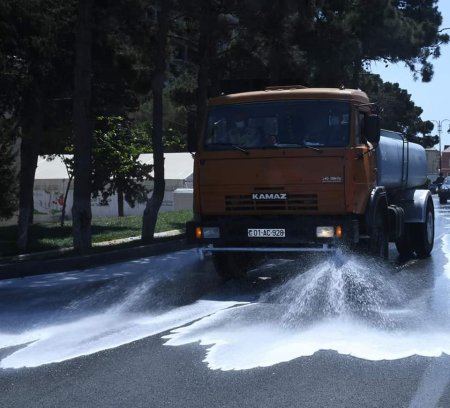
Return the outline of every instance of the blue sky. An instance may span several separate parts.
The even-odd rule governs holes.
[[[384,62],[372,63],[372,72],[380,75],[384,81],[399,83],[400,87],[407,90],[415,104],[423,109],[422,120],[438,120],[450,119],[450,43],[441,47],[441,57],[432,61],[434,68],[434,76],[431,82],[423,84],[420,80],[414,81],[411,73],[402,63],[393,65],[386,68]],[[440,0],[438,3],[438,8],[443,17],[443,23],[441,28],[450,27],[450,1],[446,0]],[[450,144],[450,134],[447,133],[450,123],[450,121],[445,121],[442,127],[442,145],[446,145]],[[433,134],[437,134],[437,125],[435,124]],[[445,31],[450,35],[450,30]]]

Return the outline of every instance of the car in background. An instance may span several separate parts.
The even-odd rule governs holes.
[[[441,204],[445,204],[450,197],[450,177],[446,177],[444,181],[438,190],[439,201]]]
[[[433,182],[431,182],[428,187],[431,194],[437,194],[439,188],[441,184],[442,183],[438,183],[435,181]]]

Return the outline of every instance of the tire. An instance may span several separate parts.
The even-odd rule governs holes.
[[[369,251],[371,255],[384,259],[388,259],[388,243],[387,216],[387,212],[380,206],[379,206],[376,213],[373,227],[372,228],[370,240],[369,245]]]
[[[434,242],[434,210],[432,202],[429,200],[427,204],[426,211],[425,222],[418,224],[413,224],[412,227],[413,229],[412,234],[414,242],[414,249],[416,253],[419,258],[424,258],[429,256],[433,248]]]
[[[409,224],[405,224],[404,226],[404,230],[403,234],[395,243],[398,252],[400,256],[400,257],[404,257],[404,258],[412,256],[414,252],[414,246],[412,240],[412,229],[410,225]]]
[[[222,252],[213,253],[213,261],[215,269],[218,274],[221,278],[225,280],[236,279],[241,279],[245,278],[248,269],[250,265],[250,258],[249,254],[242,253]]]

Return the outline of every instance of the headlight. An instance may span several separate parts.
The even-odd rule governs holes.
[[[316,237],[321,238],[334,238],[332,237],[341,238],[342,236],[342,227],[338,225],[339,226],[322,226],[316,227]]]
[[[335,231],[333,226],[318,226],[320,227],[316,227],[316,236],[319,238],[330,238],[334,237]]]
[[[196,237],[199,238],[209,239],[220,238],[220,231],[219,227],[197,227],[196,230]]]

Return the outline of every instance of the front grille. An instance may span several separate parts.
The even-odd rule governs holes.
[[[318,211],[318,199],[317,194],[288,194],[287,200],[253,200],[251,195],[229,195],[225,196],[225,210],[231,212],[270,211],[276,212],[283,211]]]

